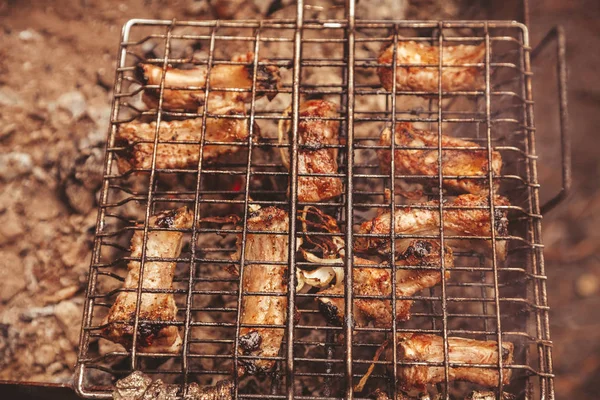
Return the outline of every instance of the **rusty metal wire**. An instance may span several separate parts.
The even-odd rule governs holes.
[[[498,399],[504,390],[521,398],[554,398],[553,377],[536,165],[529,39],[526,26],[512,22],[469,21],[447,22],[407,21],[357,21],[351,7],[348,20],[305,21],[300,1],[297,20],[261,21],[195,21],[132,20],[123,28],[100,205],[84,313],[76,386],[79,394],[87,398],[110,398],[111,382],[137,369],[185,387],[193,381],[209,384],[224,377],[235,380],[235,398],[295,398],[300,399],[367,398],[369,393],[354,393],[353,386],[372,363],[372,356],[384,340],[389,340],[393,360],[379,360],[367,386],[395,395],[400,390],[394,377],[401,366],[424,364],[397,360],[397,332],[434,333],[444,338],[444,362],[431,364],[443,367],[447,384],[436,387],[444,398],[462,398],[473,385],[448,382],[449,368],[459,366],[449,361],[448,336],[459,336],[498,342],[509,341],[515,343],[515,362],[504,366],[500,355],[497,365],[474,365],[499,371]],[[242,294],[240,283],[248,263],[243,251],[248,233],[259,234],[248,229],[249,205],[275,205],[289,211],[288,288],[295,288],[297,268],[311,267],[295,253],[300,235],[295,216],[303,205],[298,203],[298,177],[311,175],[298,173],[298,131],[301,100],[313,97],[331,99],[339,104],[341,131],[338,173],[318,176],[341,177],[346,190],[339,199],[313,204],[338,220],[345,243],[345,312],[344,326],[331,326],[318,314],[314,292],[289,292],[284,341],[268,391],[263,382],[236,376],[235,367],[241,360],[256,358],[237,354]],[[354,227],[379,210],[395,213],[411,204],[399,196],[398,181],[437,182],[424,195],[439,200],[439,206],[421,206],[438,211],[441,219],[448,209],[442,183],[451,176],[402,175],[395,172],[393,156],[389,175],[380,171],[377,158],[379,132],[384,125],[405,121],[422,124],[439,133],[438,162],[442,172],[442,133],[473,140],[488,151],[489,176],[469,178],[485,180],[490,200],[495,193],[494,182],[500,182],[500,192],[511,200],[511,206],[487,205],[493,227],[496,207],[510,214],[509,236],[456,237],[445,233],[442,223],[437,236],[403,235],[392,226],[390,234],[359,234]],[[145,244],[140,258],[140,281],[147,261],[177,261],[177,271],[173,290],[143,290],[138,282],[134,332],[140,325],[139,306],[142,293],[173,293],[179,309],[178,320],[166,323],[178,326],[184,336],[181,354],[137,352],[135,334],[131,348],[104,352],[98,346],[103,317],[121,289],[126,263],[131,260],[127,247],[132,230],[143,230],[144,245],[152,229],[147,222],[154,212],[186,204],[194,213],[194,229],[183,229],[187,245],[178,259],[147,258]],[[443,243],[450,238],[490,241],[494,250],[499,239],[510,242],[507,260],[470,252],[456,252],[452,277],[431,290],[407,297],[416,301],[410,322],[393,321],[391,329],[355,326],[352,317],[354,300],[378,297],[353,294],[353,269],[361,266],[353,260],[353,242],[366,236],[389,240],[393,257],[397,237],[434,238]],[[145,86],[135,76],[135,65],[141,61],[163,66],[189,63],[211,67],[231,63],[225,55],[238,51],[253,51],[253,83],[247,116],[225,116],[162,109],[165,80],[155,87]],[[379,65],[374,48],[407,40],[422,41],[439,47],[438,77],[438,89],[431,92],[402,91],[395,85],[388,93],[373,78]],[[484,90],[446,92],[441,88],[442,52],[445,45],[485,43],[485,62],[476,65],[486,78]],[[156,121],[151,168],[117,173],[116,156],[125,149],[116,140],[119,125],[137,118]],[[244,148],[238,155],[205,164],[202,156],[205,145],[229,146],[233,143],[209,142],[205,137],[207,118],[247,118],[251,131],[247,141],[233,144]],[[157,143],[201,145],[198,165],[189,169],[160,169],[156,167]],[[202,118],[203,133],[199,142],[162,141],[158,134],[160,120]],[[257,69],[259,65],[275,65],[288,72],[277,95],[281,102],[270,105],[256,96]],[[170,57],[175,42],[199,42],[207,52],[200,58]],[[199,223],[203,218],[230,213],[242,216],[238,228]],[[146,111],[135,102],[146,88],[159,91],[158,108]],[[279,144],[274,126],[284,117],[291,121],[290,143]],[[143,59],[141,48],[149,41],[162,42],[162,55]],[[501,175],[493,175],[491,164],[492,151],[501,152],[505,165]],[[282,146],[291,152],[289,173],[276,156]],[[313,49],[324,44],[333,49],[330,57],[313,56]],[[392,309],[396,313],[396,268],[392,268]],[[324,71],[340,78],[330,83],[317,80]],[[510,386],[502,385],[502,374],[509,368],[513,376]],[[236,239],[242,243],[239,261],[232,260]],[[255,124],[260,127],[261,138],[255,141]],[[440,272],[444,277],[445,265],[442,253]],[[391,140],[390,152],[401,148]],[[291,103],[290,117],[282,116]],[[205,99],[212,89],[207,81]],[[392,68],[400,66],[394,57]]]

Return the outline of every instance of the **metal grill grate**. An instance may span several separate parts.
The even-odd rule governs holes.
[[[526,26],[510,22],[475,22],[365,21],[345,20],[317,21],[303,20],[301,1],[297,20],[225,22],[221,21],[195,22],[132,20],[123,29],[100,208],[84,314],[76,390],[86,398],[110,398],[114,380],[137,370],[181,386],[181,395],[189,383],[213,384],[220,379],[233,379],[236,398],[367,398],[376,388],[395,396],[401,386],[393,377],[406,365],[442,366],[445,382],[428,389],[448,398],[462,398],[477,385],[448,382],[451,368],[461,366],[449,360],[449,336],[496,341],[497,361],[472,367],[498,371],[497,399],[503,391],[521,398],[553,398],[553,379],[535,151],[530,56]],[[442,242],[453,240],[476,240],[491,243],[493,252],[455,251],[451,277],[432,288],[407,297],[414,300],[410,322],[393,321],[391,328],[356,327],[353,318],[346,318],[342,326],[330,325],[318,311],[315,292],[259,293],[264,296],[286,296],[288,317],[284,325],[285,335],[274,371],[259,379],[237,376],[234,366],[254,356],[238,355],[242,293],[240,282],[246,268],[258,260],[232,260],[239,239],[244,249],[249,234],[269,234],[247,229],[251,206],[280,207],[290,215],[287,233],[289,261],[278,264],[287,266],[289,288],[296,287],[296,269],[314,267],[296,252],[298,237],[337,236],[345,241],[344,273],[345,316],[352,316],[356,299],[376,299],[353,292],[354,247],[357,238],[387,239],[393,256],[397,238],[432,239]],[[435,235],[407,235],[392,228],[389,234],[360,234],[355,227],[382,211],[400,213],[415,201],[406,198],[406,181],[426,184],[422,200],[439,200],[439,205],[421,206],[443,215],[452,210],[442,184],[451,177],[441,174],[428,176],[404,175],[395,171],[393,156],[389,174],[381,171],[377,154],[380,129],[408,120],[434,132],[471,140],[484,148],[490,165],[487,176],[465,178],[485,182],[488,201],[483,207],[494,227],[500,211],[509,213],[509,234],[501,237],[493,228],[489,235],[464,238],[445,233],[443,224]],[[139,314],[142,293],[172,293],[178,306],[177,320],[165,322],[178,328],[184,341],[180,353],[143,353],[136,349],[136,334],[127,349],[112,347],[101,338],[103,319],[122,287],[127,263],[132,260],[128,247],[133,230],[143,232],[141,275],[147,262],[177,262],[173,289],[143,289],[138,282],[134,333],[146,322]],[[163,73],[159,85],[146,87],[135,72],[140,61],[161,66],[184,64],[207,65],[240,65],[230,61],[231,55],[253,51],[251,96],[246,115],[216,115],[209,112],[176,111],[162,107],[166,87]],[[485,44],[484,62],[465,66],[479,69],[486,82],[482,90],[445,91],[442,86],[441,72],[451,67],[440,62],[430,67],[440,72],[436,91],[384,90],[377,79],[378,59],[380,47],[409,40],[436,45],[441,56],[444,46],[459,44]],[[344,194],[331,202],[298,203],[298,142],[301,101],[308,98],[325,98],[339,105],[340,144],[329,146],[338,149],[339,173],[319,176],[342,178]],[[118,173],[116,157],[128,149],[116,140],[119,128],[136,118],[159,122],[187,118],[201,118],[202,135],[199,141],[164,141],[155,128],[150,167]],[[249,139],[233,143],[242,150],[209,163],[202,156],[206,146],[232,146],[232,142],[209,142],[205,135],[208,119],[248,120]],[[443,360],[436,362],[398,360],[399,339],[393,332],[435,334],[443,338]],[[168,143],[199,148],[200,158],[190,169],[156,167],[157,144]],[[184,248],[177,258],[147,257],[148,233],[173,229],[184,233]],[[342,233],[303,232],[295,216],[309,204],[336,218]],[[152,214],[184,205],[193,211],[193,229],[156,228],[149,225]],[[271,103],[256,94],[259,67],[269,65],[281,68],[282,84]],[[204,222],[203,218],[236,214],[242,218],[236,227]],[[144,108],[138,100],[145,89],[159,92],[157,108]],[[282,118],[291,123],[290,143],[279,143],[276,126]],[[375,368],[365,390],[355,394],[353,386],[374,362]],[[503,366],[501,342],[514,342],[514,362]],[[504,163],[502,173],[494,176],[491,167],[492,150],[501,153]],[[387,340],[393,357],[373,362],[374,353]],[[511,205],[498,205],[489,200],[495,183]],[[185,43],[195,43],[196,56],[173,53]],[[500,240],[508,242],[508,255],[503,261],[495,250]],[[280,149],[290,151],[290,172],[280,164]],[[206,86],[186,89],[205,90],[205,99],[212,90],[208,80]],[[443,254],[437,268],[443,276],[446,268]],[[442,163],[442,141],[438,138],[438,164]],[[396,289],[389,296],[395,316]],[[513,374],[508,385],[502,383],[507,370]],[[159,44],[148,57],[148,43]],[[398,268],[390,268],[394,287]],[[391,139],[391,154],[400,147]],[[243,92],[238,87],[220,91]]]

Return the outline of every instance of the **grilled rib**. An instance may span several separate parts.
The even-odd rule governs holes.
[[[323,118],[338,118],[337,107],[334,103],[322,100],[310,100],[300,104],[300,118],[309,118],[300,120],[298,128],[298,135],[300,147],[298,153],[298,174],[338,174],[338,165],[337,161],[338,149],[330,147],[322,147],[329,145],[339,145],[339,120],[323,120]],[[338,177],[304,176],[298,178],[298,202],[318,202],[328,200],[342,194],[343,190],[342,180]],[[289,135],[291,127],[290,121],[282,120],[280,126],[280,134]],[[282,158],[286,168],[290,168],[287,153]]]
[[[259,262],[288,262],[288,214],[284,211],[275,207],[269,207],[253,212],[248,219],[247,224],[249,231],[270,231],[278,233],[248,233],[246,237],[245,254],[246,261],[242,283],[242,299],[240,324],[245,325],[265,325],[265,327],[240,327],[239,348],[239,354],[263,357],[276,357],[280,349],[285,329],[266,327],[270,325],[284,325],[287,317],[287,265],[260,264]],[[238,366],[238,375],[261,373],[270,369],[274,366],[276,360],[260,359],[241,360]],[[274,293],[279,295],[271,295],[249,294],[259,292]],[[241,240],[237,243],[241,250]]]
[[[489,237],[491,233],[491,222],[489,209],[475,207],[489,207],[489,202],[486,196],[463,194],[444,204],[444,227],[445,235],[475,237]],[[430,201],[425,203],[412,205],[405,208],[400,208],[395,211],[395,233],[407,235],[439,235],[440,214],[438,201]],[[491,240],[459,238],[445,240],[451,248],[467,251],[473,250],[489,254],[493,249]],[[360,234],[389,234],[391,225],[391,213],[384,212],[375,218],[362,224],[359,229]],[[370,250],[377,250],[385,253],[389,252],[389,240],[384,238],[368,237],[360,237],[355,240],[354,251],[359,252],[366,252]],[[495,208],[494,217],[494,227],[496,236],[508,236],[508,222],[506,210]],[[506,256],[506,240],[497,239],[495,251],[500,260],[504,260]],[[495,206],[508,206],[510,202],[505,198],[497,195],[494,200]],[[402,244],[410,239],[397,239],[397,248],[403,248]],[[452,210],[448,207],[462,207]],[[418,206],[430,208],[417,208]]]
[[[475,364],[489,364],[489,367],[449,367],[449,381],[457,380],[470,382],[488,387],[497,387],[499,382],[498,363],[498,344],[494,341],[482,341],[457,337],[448,337],[448,357],[450,363]],[[443,338],[439,336],[426,334],[398,334],[398,360],[404,362],[417,362],[440,363],[444,362],[444,345]],[[445,381],[444,366],[414,365],[410,366],[399,366],[397,380],[405,389],[418,388],[424,391],[428,384],[434,385]],[[506,366],[512,364],[514,345],[509,342],[502,342],[502,363]],[[511,369],[503,368],[503,385],[510,383]],[[392,359],[392,350],[387,349],[387,360]]]
[[[139,311],[139,323],[137,335],[137,350],[145,352],[178,352],[181,346],[182,340],[177,326],[169,325],[169,321],[176,321],[177,308],[173,294],[151,293],[142,293]],[[127,348],[131,347],[133,339],[134,322],[138,291],[120,292],[103,322],[104,328],[101,334],[106,338]],[[148,231],[145,257],[150,258],[178,258],[181,252],[183,233],[179,231],[159,230]],[[142,290],[171,290],[176,263],[172,261],[145,261],[142,282]],[[193,215],[185,206],[176,210],[165,211],[151,217],[148,224],[149,228],[164,228],[187,229],[192,225]],[[128,272],[123,288],[137,290],[140,271],[140,261],[129,261]],[[141,258],[142,252],[144,231],[138,230],[133,234],[130,247],[132,258]]]
[[[197,383],[191,383],[184,399],[187,400],[230,400],[234,398],[234,386],[232,381],[227,380],[217,381],[216,385],[200,387]]]
[[[497,398],[496,393],[489,391],[474,391],[465,397],[465,400],[496,400]],[[502,392],[501,399],[504,400],[514,400],[516,397],[511,394],[506,392]]]
[[[395,76],[397,90],[437,92],[439,81],[439,47],[415,41],[402,41],[397,43],[396,58],[397,66]],[[442,91],[483,90],[484,82],[482,75],[482,67],[459,65],[482,63],[485,55],[485,45],[443,45]],[[387,90],[391,91],[393,86],[393,75],[391,66],[383,66],[378,68],[378,72],[382,86]],[[393,64],[393,43],[381,53],[378,60],[380,64]],[[421,66],[427,64],[432,66]]]
[[[208,70],[206,66],[201,66],[185,70],[168,67],[165,76],[162,108],[168,110],[181,109],[194,112],[205,103],[205,90]],[[230,65],[222,64],[213,65],[210,71],[209,89],[212,95],[227,98],[233,101],[250,102],[252,93],[248,91],[223,91],[223,89],[252,89],[254,66],[254,54],[250,52],[234,56],[231,61],[245,64]],[[256,93],[257,98],[264,95],[271,99],[275,96],[280,85],[280,76],[278,67],[267,65],[257,65]],[[150,64],[139,64],[138,73],[146,85],[160,85],[163,74],[163,68]],[[156,108],[158,104],[159,89],[153,88],[146,88],[142,98],[145,104],[152,108]]]
[[[412,267],[423,266],[429,269],[406,269],[398,268],[396,272],[396,292],[397,296],[409,297],[426,288],[432,287],[441,282],[441,271],[432,268],[441,268],[441,246],[436,241],[413,240],[395,263],[397,267]],[[391,297],[392,290],[390,269],[380,268],[356,267],[353,274],[353,294],[360,296],[380,296]],[[364,327],[372,320],[376,327],[390,328],[392,324],[392,309],[390,300],[368,299],[358,299],[354,298],[354,316],[357,326]],[[318,297],[319,308],[331,324],[342,324],[344,317],[344,298]],[[403,322],[411,318],[410,310],[414,301],[410,299],[403,299],[396,302],[396,319]],[[444,258],[446,280],[450,275],[450,270],[453,266],[452,250],[446,246]],[[343,285],[339,284],[318,293],[325,295],[344,295]],[[377,265],[374,262],[355,257],[355,265]]]
[[[442,400],[440,395],[433,397],[428,396],[430,395],[421,395],[417,397],[414,397],[400,391],[399,390],[396,394],[395,400]],[[370,396],[376,400],[392,400],[393,397],[391,397],[384,391],[380,389],[376,389],[374,393]]]
[[[181,120],[160,121],[159,140],[156,158],[156,168],[174,168],[179,169],[196,168],[199,160],[202,135],[203,118]],[[117,136],[117,142],[127,146],[126,150],[119,153],[117,162],[120,173],[124,173],[132,169],[151,169],[156,125],[156,122],[146,123],[134,121],[119,126]],[[216,101],[209,103],[210,112],[216,116],[207,117],[206,126],[205,141],[210,142],[240,143],[247,142],[250,133],[248,119],[235,117],[246,117],[245,105],[239,102],[225,101]],[[204,145],[203,160],[211,163],[226,154],[239,151],[244,146],[238,146],[222,144]],[[261,135],[257,124],[254,128],[255,137]],[[183,143],[160,143],[166,141]]]
[[[114,400],[173,400],[182,397],[178,396],[181,385],[165,383],[160,378],[154,381],[148,376],[139,371],[134,371],[128,376],[117,381],[112,394]],[[200,386],[194,382],[189,385],[183,398],[186,400],[232,400],[234,388],[233,382],[226,380],[222,380],[211,386]]]
[[[385,295],[391,293],[391,283],[388,269],[361,267],[356,267],[353,272],[354,278],[353,286],[355,294],[364,295]],[[335,325],[342,325],[344,320],[345,312],[344,287],[342,282],[336,282],[336,284],[328,288],[319,291],[318,304],[320,310],[330,324]],[[363,301],[369,301],[375,303],[378,307],[388,310],[391,314],[391,308],[386,306],[386,301],[373,299],[371,300],[355,300],[355,308],[354,315],[355,323],[360,327],[366,326],[369,322],[368,316],[358,311],[358,302]],[[354,257],[354,265],[378,265],[375,262],[357,257]],[[372,286],[364,285],[363,282],[370,282]],[[327,297],[333,295],[342,297]]]
[[[484,193],[489,189],[487,179],[469,179],[469,177],[488,177],[488,153],[486,149],[472,142],[442,135],[442,148],[463,147],[471,147],[475,149],[442,150],[442,174],[448,176],[460,176],[460,179],[443,179],[444,187],[458,193]],[[415,129],[411,123],[405,122],[396,124],[394,139],[395,146],[414,148],[419,150],[405,149],[395,149],[394,154],[394,165],[395,173],[407,175],[424,175],[437,177],[439,172],[438,161],[438,135],[425,130]],[[391,163],[391,151],[387,149],[379,149],[380,167],[384,173],[389,174]],[[499,152],[493,150],[491,163],[493,175],[499,176],[502,165],[502,159]],[[387,128],[382,131],[380,139],[380,146],[391,146],[391,130]],[[437,185],[437,178],[418,181],[423,182],[425,186]],[[498,182],[494,182],[494,190],[498,192]],[[424,147],[434,148],[436,149],[423,149]]]

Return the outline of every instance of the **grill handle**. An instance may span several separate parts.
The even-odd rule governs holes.
[[[545,214],[562,202],[568,195],[571,190],[572,182],[571,141],[570,132],[568,126],[567,87],[566,46],[566,42],[564,30],[562,26],[557,26],[550,30],[547,34],[531,52],[531,56],[532,62],[551,42],[556,41],[557,55],[557,65],[558,87],[560,127],[561,143],[562,171],[562,188],[554,197],[541,206],[541,213]]]

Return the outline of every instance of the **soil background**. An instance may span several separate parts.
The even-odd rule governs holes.
[[[100,182],[104,143],[108,127],[114,68],[121,27],[129,18],[201,19],[263,16],[272,4],[285,5],[290,2],[227,1],[157,0],[112,1],[92,0],[0,0],[0,378],[14,381],[69,382],[76,359],[81,310],[96,216],[95,194]],[[600,87],[597,70],[600,63],[600,3],[596,0],[531,0],[531,42],[534,46],[553,25],[562,24],[566,27],[568,52],[570,127],[573,139],[573,189],[569,198],[543,218],[544,236],[557,397],[569,399],[596,398],[600,387],[600,235],[600,165],[599,161]],[[547,51],[534,65],[534,92],[542,201],[549,198],[559,189],[561,173],[554,61],[553,51]],[[462,18],[462,10],[485,17],[492,10],[506,13],[513,2],[491,3],[470,0],[450,2],[416,1],[377,1],[388,6],[398,4],[407,18]]]

